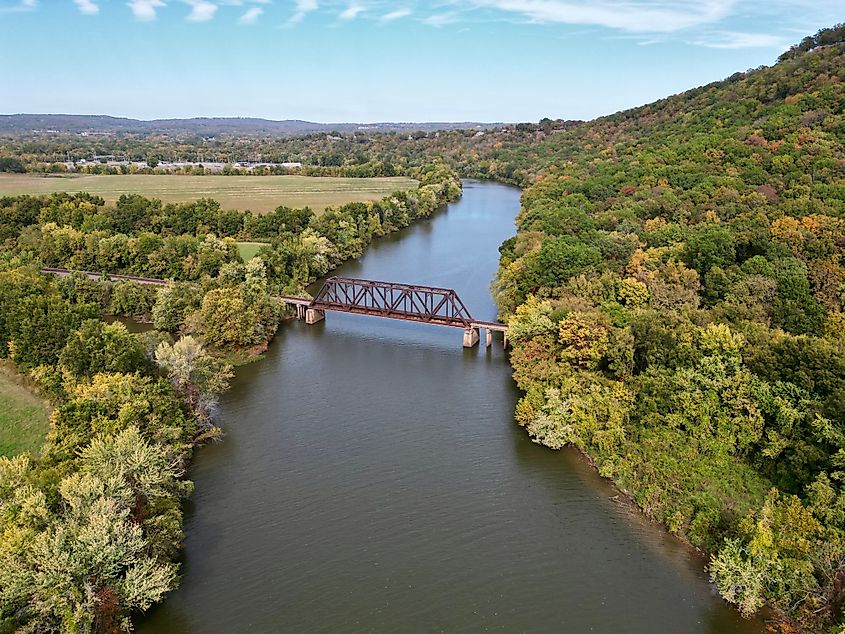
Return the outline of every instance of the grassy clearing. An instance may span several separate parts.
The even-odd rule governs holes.
[[[261,242],[239,242],[237,243],[239,254],[243,262],[247,262],[258,254],[259,250],[264,246],[270,245],[269,243]]]
[[[316,212],[322,212],[326,207],[352,202],[376,201],[397,190],[408,190],[416,187],[417,181],[403,177],[365,178],[308,177],[304,176],[227,176],[139,175],[91,175],[45,176],[30,174],[0,175],[0,195],[41,194],[56,192],[77,192],[84,191],[101,196],[108,202],[114,202],[121,194],[139,194],[169,202],[180,202],[209,197],[219,201],[223,208],[244,210],[265,213],[281,205],[297,208],[308,206]]]
[[[25,386],[23,378],[5,365],[0,365],[0,456],[12,456],[25,452],[37,453],[44,442],[48,429],[49,408],[46,403]]]

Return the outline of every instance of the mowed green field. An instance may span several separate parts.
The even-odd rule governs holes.
[[[0,175],[0,195],[41,194],[56,192],[87,192],[101,196],[108,202],[114,202],[121,194],[138,194],[168,202],[184,202],[206,197],[216,199],[224,209],[250,210],[260,213],[266,213],[281,205],[297,208],[308,206],[317,213],[328,207],[351,202],[376,201],[396,191],[413,189],[418,185],[415,180],[403,177],[365,178],[314,177],[300,176],[255,176],[111,175],[44,176],[29,174]]]
[[[269,245],[269,243],[263,242],[251,242],[245,241],[237,243],[240,257],[245,263],[257,255],[261,248]]]
[[[49,411],[45,403],[21,383],[21,379],[5,366],[0,366],[0,456],[11,456],[26,452],[37,453],[44,443],[48,430],[48,421]]]

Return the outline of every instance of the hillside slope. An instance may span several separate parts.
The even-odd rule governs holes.
[[[649,515],[711,553],[710,573],[724,597],[749,615],[768,603],[783,626],[823,631],[842,623],[845,588],[845,170],[845,51],[842,27],[819,33],[812,43],[783,56],[779,63],[622,113],[555,131],[539,127],[507,139],[491,137],[443,151],[467,172],[532,184],[524,193],[516,237],[504,243],[495,290],[503,318],[510,320],[515,378],[525,393],[515,416],[536,441],[556,449],[570,443],[580,448]]]

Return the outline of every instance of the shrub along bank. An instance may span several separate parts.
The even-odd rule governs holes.
[[[173,561],[181,545],[182,500],[192,489],[185,475],[194,441],[211,426],[209,406],[228,383],[229,369],[188,336],[171,346],[163,337],[130,334],[121,323],[107,324],[98,318],[98,305],[66,299],[55,281],[7,256],[0,264],[0,331],[3,343],[2,353],[33,378],[53,407],[48,438],[37,459],[27,454],[0,460],[0,631],[111,631],[130,629],[129,612],[148,608],[177,584],[178,567]]]

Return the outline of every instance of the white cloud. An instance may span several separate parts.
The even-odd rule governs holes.
[[[763,48],[786,49],[790,43],[783,38],[773,35],[758,33],[751,33],[727,31],[718,31],[690,41],[690,43],[710,48],[723,49]]]
[[[95,15],[100,12],[100,8],[90,0],[73,0],[80,12],[86,15]]]
[[[413,12],[408,8],[403,8],[388,13],[384,15],[380,18],[380,21],[385,22],[389,22],[409,16]]]
[[[245,25],[254,24],[263,12],[263,9],[259,7],[254,7],[249,9],[239,18],[238,22]]]
[[[130,8],[135,18],[140,21],[151,21],[156,19],[156,9],[166,6],[164,0],[131,0],[127,4]]]
[[[342,20],[354,20],[358,15],[360,13],[366,9],[362,6],[354,3],[348,6],[344,11],[340,13],[339,18]]]
[[[543,23],[558,23],[601,26],[625,31],[650,33],[663,32],[673,32],[692,27],[717,22],[730,15],[737,0],[632,0],[625,2],[615,2],[611,0],[596,0],[591,2],[584,0],[472,0],[477,7],[487,7],[518,15],[531,21]]]
[[[459,15],[454,12],[449,12],[447,13],[440,13],[429,16],[423,19],[422,22],[430,26],[439,27],[454,23],[459,21]]]
[[[295,0],[294,2],[296,10],[296,13],[288,20],[287,25],[292,26],[301,22],[307,14],[318,9],[318,4],[317,0]]]
[[[191,11],[187,18],[188,21],[202,22],[212,20],[218,9],[218,6],[206,0],[182,0],[191,7]]]
[[[99,7],[91,0],[74,0],[81,13],[88,15],[93,15],[99,13]]]
[[[5,13],[15,13],[31,11],[35,9],[37,5],[37,0],[21,0],[9,6],[0,6],[0,14]]]
[[[472,23],[506,21],[523,25],[540,24],[561,26],[560,32],[569,33],[579,25],[589,30],[598,28],[615,31],[607,37],[628,37],[643,45],[672,41],[715,49],[786,48],[795,38],[790,27],[794,27],[797,34],[812,32],[820,24],[833,21],[825,18],[840,9],[844,0],[435,0],[428,2],[421,0],[279,0],[275,6],[285,5],[290,11],[288,19],[282,26],[292,27],[304,21],[310,14],[320,11],[336,15],[340,21],[366,20],[377,25],[384,25],[414,15],[420,23],[435,27]],[[178,0],[191,7],[186,19],[198,22],[212,20],[220,9],[237,11],[232,19],[242,25],[256,24],[272,12],[267,8],[274,0]],[[124,0],[138,21],[156,20],[158,9],[176,3],[165,0]],[[37,4],[37,0],[0,0],[0,13],[30,10]],[[73,0],[81,13],[94,15],[100,10],[101,0]],[[752,31],[745,31],[750,20]]]

